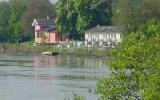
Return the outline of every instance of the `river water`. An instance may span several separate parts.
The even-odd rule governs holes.
[[[68,98],[72,97],[74,93],[76,93],[86,97],[87,100],[97,100],[98,98],[94,91],[96,87],[96,80],[103,76],[107,75],[110,73],[109,71],[101,59],[91,57],[87,57],[65,56],[47,56],[39,55],[5,54],[0,54],[0,100],[63,100],[64,98]]]

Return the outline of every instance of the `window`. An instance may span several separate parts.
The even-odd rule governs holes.
[[[45,33],[39,32],[41,33],[37,33],[37,38],[42,38],[44,34]]]

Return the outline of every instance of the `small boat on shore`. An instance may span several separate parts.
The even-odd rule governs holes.
[[[59,54],[59,52],[43,52],[40,54],[44,55],[48,55],[55,56]]]

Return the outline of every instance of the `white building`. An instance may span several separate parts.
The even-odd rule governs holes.
[[[92,28],[86,31],[85,36],[85,41],[86,41],[91,45],[106,46],[110,46],[115,45],[122,41],[122,33],[120,29],[118,27],[114,26],[98,26],[93,28]]]

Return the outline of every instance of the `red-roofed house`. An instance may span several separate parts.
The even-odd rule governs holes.
[[[54,24],[53,23],[54,21],[48,18],[46,19],[34,19],[32,25],[33,26],[35,27],[35,43],[42,44],[54,44],[58,42],[59,40],[59,36],[57,32],[56,33],[56,28]]]

